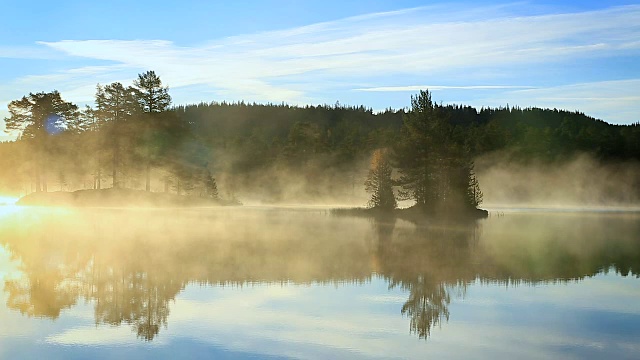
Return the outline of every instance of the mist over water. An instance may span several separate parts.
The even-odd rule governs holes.
[[[418,225],[404,220],[338,216],[322,207],[242,207],[201,209],[85,209],[19,208],[0,214],[0,273],[3,277],[3,303],[0,318],[14,324],[9,328],[2,326],[0,341],[4,354],[74,354],[92,357],[102,349],[117,352],[124,344],[133,352],[151,341],[153,357],[171,357],[171,350],[187,344],[207,353],[286,357],[374,357],[420,358],[441,355],[454,344],[457,350],[447,352],[453,358],[506,356],[511,348],[502,341],[515,341],[508,317],[518,318],[517,328],[529,337],[542,339],[521,345],[531,354],[559,355],[552,342],[578,356],[586,354],[582,342],[600,342],[601,348],[590,353],[616,357],[638,354],[632,345],[640,334],[640,313],[630,300],[640,296],[640,242],[640,218],[636,213],[602,215],[586,214],[512,213],[466,224],[442,222]],[[606,313],[608,326],[580,321],[568,324],[559,320],[568,315],[578,320]],[[18,339],[42,345],[28,347]],[[544,340],[543,334],[554,334],[554,340]],[[579,294],[590,293],[588,303]],[[538,318],[547,322],[542,330]],[[614,329],[628,329],[622,335]],[[542,304],[552,304],[543,312]]]
[[[218,176],[221,189],[229,189],[240,198],[243,204],[254,205],[279,205],[328,206],[335,205],[340,207],[349,206],[353,207],[364,206],[370,198],[363,185],[367,175],[370,161],[368,156],[352,163],[348,171],[332,168],[328,159],[313,159],[297,166],[286,166],[278,164],[239,176],[233,174],[233,154],[223,155],[221,162],[223,164],[218,170]]]
[[[613,7],[593,2],[577,4],[457,6],[450,14],[440,5],[405,8],[391,1],[337,3],[279,2],[278,6],[260,5],[259,17],[247,18],[253,11],[244,1],[239,9],[212,1],[172,8],[168,2],[111,10],[107,1],[96,11],[87,3],[75,8],[39,3],[37,12],[6,6],[6,24],[18,30],[0,53],[11,75],[4,79],[0,126],[13,140],[0,143],[0,359],[248,359],[640,359],[640,121],[608,118],[606,107],[625,112],[637,97],[637,66],[631,65],[639,47],[638,5]],[[51,27],[43,40],[38,16],[54,13],[68,26]],[[449,102],[452,98],[472,100],[473,106]],[[67,40],[69,31],[85,40]],[[180,13],[193,8],[198,14]]]
[[[561,208],[613,208],[635,210],[640,210],[640,191],[640,163],[634,161],[606,162],[599,161],[588,155],[582,155],[555,162],[532,161],[528,163],[510,161],[507,153],[494,153],[477,159],[476,166],[484,195],[484,207],[538,207]]]

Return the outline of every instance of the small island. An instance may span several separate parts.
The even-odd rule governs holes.
[[[97,86],[94,107],[87,106],[83,109],[63,99],[58,91],[32,93],[9,103],[9,116],[5,120],[6,130],[21,133],[17,140],[0,144],[0,167],[8,170],[0,173],[0,194],[27,194],[17,204],[34,206],[133,207],[211,206],[239,204],[236,195],[248,204],[336,204],[362,207],[341,213],[422,219],[437,218],[462,219],[487,217],[487,212],[480,209],[483,199],[482,184],[495,192],[496,186],[508,187],[507,195],[526,202],[528,192],[506,172],[487,180],[487,164],[516,164],[515,168],[561,168],[579,155],[594,160],[587,170],[598,169],[601,164],[616,164],[637,158],[638,126],[615,126],[577,112],[510,107],[496,109],[436,104],[427,89],[411,96],[411,108],[376,112],[363,106],[327,105],[298,107],[284,104],[208,103],[172,106],[168,89],[153,70],[138,75],[131,86],[115,83]],[[600,201],[635,202],[639,192],[632,185],[618,188],[608,185],[593,194]],[[635,184],[637,177],[630,170],[624,184]],[[618,168],[608,166],[608,173],[618,173]],[[409,209],[398,209],[398,202]],[[577,170],[576,178],[585,176]]]
[[[363,208],[336,211],[340,214],[357,214],[369,216],[397,216],[419,222],[424,219],[439,218],[463,220],[487,217],[489,212],[478,208],[484,198],[474,170],[474,162],[461,137],[456,137],[452,127],[441,108],[434,104],[428,91],[421,91],[418,96],[412,97],[412,109],[405,117],[399,141],[388,149],[378,149],[373,152],[369,172],[364,184],[370,198],[367,209]],[[407,209],[397,209],[397,199],[414,201],[415,205]],[[399,188],[396,195],[395,187]],[[396,171],[398,176],[394,177]]]
[[[24,134],[30,134],[35,156],[33,163],[36,191],[20,199],[17,204],[31,206],[134,207],[212,206],[238,204],[238,199],[222,200],[218,193],[218,186],[206,159],[191,155],[188,162],[176,157],[174,148],[156,143],[164,136],[170,136],[170,132],[151,130],[167,111],[170,100],[167,90],[153,71],[139,75],[132,88],[123,95],[119,83],[98,88],[97,99],[98,111],[87,109],[85,115],[108,120],[102,126],[76,134],[88,136],[103,132],[106,137],[95,141],[95,150],[108,150],[91,158],[88,170],[94,170],[93,189],[47,192],[46,174],[51,172],[47,163],[56,160],[50,149],[57,138],[58,125],[49,123],[52,115],[56,122],[78,116],[76,105],[63,101],[58,92],[33,94],[19,102],[11,102],[12,116],[6,120],[10,128],[24,127]],[[403,118],[399,138],[388,146],[375,148],[372,152],[368,174],[363,184],[370,197],[367,207],[360,213],[390,216],[397,212],[397,200],[413,200],[415,205],[402,213],[416,219],[427,217],[470,218],[485,217],[487,212],[477,209],[483,198],[474,170],[474,161],[463,137],[457,136],[442,107],[434,104],[428,91],[422,91],[411,99],[412,108]],[[123,118],[123,110],[108,104],[132,93],[132,114],[142,119],[132,128],[117,123],[135,120]],[[163,168],[164,192],[151,192],[152,168]],[[145,189],[125,188],[126,178],[134,179],[145,178]],[[102,188],[102,171],[111,164],[111,188]],[[137,147],[123,146],[124,140],[134,140],[139,143]],[[40,113],[41,108],[58,109],[56,114]],[[196,147],[190,151],[203,152]],[[170,188],[176,191],[172,194],[168,193]],[[173,145],[184,147],[185,143]],[[132,138],[130,133],[139,133]]]

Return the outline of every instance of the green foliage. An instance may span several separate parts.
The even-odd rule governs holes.
[[[372,195],[368,204],[370,208],[385,210],[391,210],[396,208],[397,204],[393,190],[393,184],[392,175],[393,169],[388,161],[386,152],[381,149],[377,149],[372,156],[371,165],[367,179],[365,181],[365,190]]]
[[[480,188],[479,183],[476,176],[473,164],[470,164],[468,171],[468,176],[467,199],[467,203],[474,207],[478,207],[483,201],[483,194]]]
[[[110,138],[109,145],[112,155],[112,185],[114,188],[123,187],[123,179],[126,175],[124,171],[128,168],[130,164],[137,160],[130,155],[135,155],[133,137],[135,133],[132,121],[141,111],[136,95],[136,90],[131,87],[124,87],[119,81],[105,86],[98,85],[96,93],[97,116],[101,119],[98,122],[105,125]]]
[[[58,91],[54,90],[53,92],[47,93],[43,92],[35,93],[31,93],[19,100],[11,101],[8,105],[10,116],[4,119],[7,131],[13,131],[17,130],[22,131],[22,138],[36,138],[41,142],[47,134],[66,127],[68,122],[73,122],[77,115],[77,106],[69,102],[64,101]]]
[[[31,93],[18,100],[11,101],[8,105],[10,116],[4,119],[7,131],[21,131],[21,137],[31,143],[30,157],[22,161],[32,162],[36,191],[47,191],[46,177],[48,170],[47,164],[51,162],[49,155],[53,146],[51,137],[65,130],[71,124],[75,123],[78,113],[77,105],[64,101],[58,91],[48,92]]]
[[[209,171],[207,171],[205,175],[204,183],[205,193],[206,196],[215,199],[219,199],[219,194],[217,184],[215,179]]]
[[[154,71],[149,71],[138,75],[138,79],[134,80],[134,86],[137,90],[134,94],[140,108],[145,114],[144,125],[141,132],[140,141],[140,145],[143,154],[145,169],[145,187],[146,191],[151,191],[151,173],[152,161],[157,159],[158,148],[156,140],[160,134],[161,129],[155,123],[158,119],[159,114],[166,112],[171,103],[171,98],[168,92],[168,87],[163,87],[160,78],[156,75]]]
[[[143,112],[148,113],[160,113],[168,110],[171,103],[171,97],[168,92],[168,87],[163,87],[161,79],[156,75],[154,71],[148,71],[138,75],[138,79],[134,80],[134,86],[137,90],[136,97],[139,104]]]
[[[406,199],[415,200],[417,206],[426,210],[443,209],[459,209],[470,206],[476,206],[475,201],[471,201],[467,195],[471,184],[470,175],[470,170],[473,166],[473,162],[464,146],[464,138],[451,123],[449,114],[442,107],[432,103],[431,94],[427,91],[421,91],[419,95],[412,97],[412,109],[405,117],[401,140],[397,145],[395,151],[396,163],[401,175],[398,181],[402,188],[401,194]]]
[[[608,124],[576,112],[511,107],[479,110],[466,106],[435,104],[427,90],[412,98],[410,111],[389,109],[378,114],[362,106],[327,105],[298,107],[283,104],[203,103],[170,108],[171,100],[168,89],[152,70],[138,75],[132,86],[115,83],[97,87],[96,106],[78,111],[76,106],[63,100],[58,92],[30,94],[9,104],[10,116],[5,119],[7,131],[21,131],[20,138],[15,145],[0,144],[0,154],[10,154],[2,160],[8,170],[0,176],[1,190],[26,192],[46,189],[46,179],[64,179],[66,189],[117,187],[160,189],[207,194],[209,176],[217,175],[226,191],[232,186],[238,194],[250,189],[265,194],[265,199],[276,201],[291,190],[287,179],[292,175],[296,178],[296,190],[299,194],[351,196],[360,188],[367,174],[362,166],[376,149],[390,148],[389,160],[398,172],[399,199],[413,199],[423,208],[478,206],[482,200],[482,193],[473,169],[473,159],[484,154],[504,150],[510,162],[555,161],[586,152],[601,160],[640,159],[640,124],[624,126]],[[47,131],[47,120],[55,114],[53,128],[55,133]]]

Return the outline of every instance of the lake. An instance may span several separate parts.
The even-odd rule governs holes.
[[[309,358],[313,359],[418,358],[619,359],[640,357],[640,217],[639,213],[494,211],[489,218],[469,223],[432,223],[419,225],[400,219],[380,219],[336,215],[324,208],[225,207],[212,209],[55,209],[0,206],[0,359],[149,358]]]

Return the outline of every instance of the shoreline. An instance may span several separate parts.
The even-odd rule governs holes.
[[[20,206],[83,207],[116,208],[122,207],[143,208],[166,207],[203,207],[237,205],[242,205],[237,201],[224,200],[206,197],[149,192],[143,190],[121,189],[110,189],[99,189],[79,190],[71,192],[36,192],[22,197],[14,204]]]

